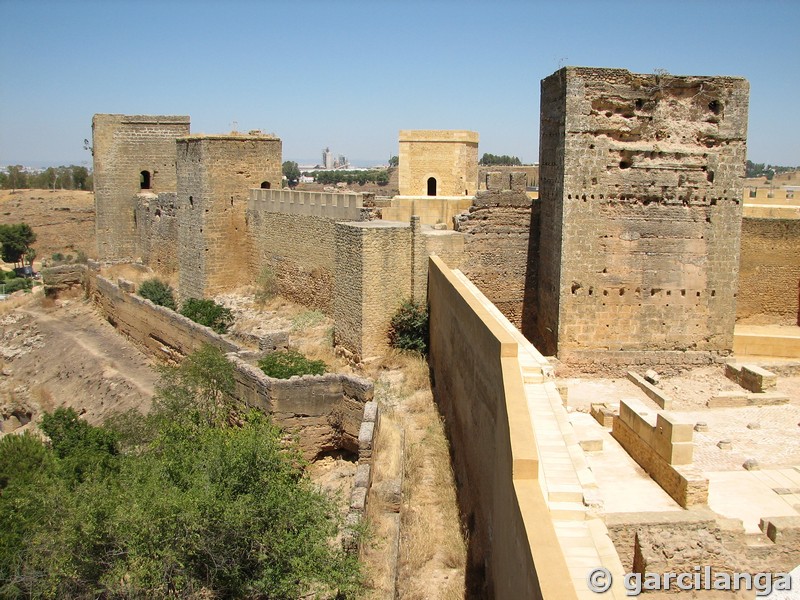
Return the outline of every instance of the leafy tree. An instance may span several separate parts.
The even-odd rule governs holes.
[[[480,165],[487,166],[495,165],[514,166],[518,166],[522,164],[519,158],[515,156],[502,155],[502,156],[495,155],[488,153],[484,153],[484,154],[479,162]]]
[[[294,350],[272,352],[259,360],[258,365],[265,374],[271,377],[282,379],[288,379],[295,375],[300,376],[308,374],[311,375],[323,375],[327,367],[323,360],[311,360],[307,358],[302,354]]]
[[[297,163],[293,161],[285,161],[282,166],[282,172],[287,179],[289,187],[295,187],[299,181],[301,174]]]
[[[408,300],[402,304],[390,321],[389,336],[389,342],[391,346],[398,349],[414,351],[424,355],[427,354],[429,334],[428,311],[424,304]]]
[[[26,253],[31,249],[31,245],[36,241],[36,235],[30,226],[24,223],[18,224],[0,225],[0,244],[3,261],[16,264],[21,262],[23,266]]]
[[[399,165],[399,157],[395,155],[389,158],[389,167],[393,168],[397,168]]]
[[[141,284],[138,290],[138,294],[144,298],[148,299],[157,305],[176,310],[176,305],[173,290],[169,285],[157,278],[153,278],[145,281]]]
[[[12,191],[16,191],[16,189],[24,188],[28,188],[27,174],[21,165],[7,166],[8,178],[8,184]]]
[[[218,304],[210,299],[201,299],[189,298],[184,304],[180,311],[181,314],[198,323],[206,326],[221,334],[226,332],[232,324],[234,320],[231,310]]]
[[[90,426],[67,409],[45,417],[52,443],[49,448],[32,436],[7,436],[0,441],[0,594],[4,598],[36,597],[41,598],[185,598],[194,597],[249,598],[349,597],[361,589],[357,557],[332,542],[342,522],[333,503],[304,477],[299,453],[264,415],[252,413],[236,423],[195,417],[203,412],[202,403],[191,405],[196,387],[184,385],[182,367],[167,374],[150,415],[137,418],[150,428],[151,436],[119,449],[120,434],[104,427]],[[189,402],[190,410],[169,412],[164,390],[178,390]],[[211,366],[205,357],[190,369]],[[77,464],[82,477],[73,476]],[[96,460],[103,456],[108,468]]]
[[[389,183],[390,179],[389,175],[387,171],[380,171],[376,176],[375,183],[381,186],[385,186]]]

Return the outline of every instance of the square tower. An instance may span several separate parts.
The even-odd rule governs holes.
[[[251,282],[249,240],[246,230],[246,212],[250,188],[280,189],[282,180],[282,148],[280,139],[270,135],[195,135],[177,139],[177,202],[179,214],[178,245],[180,272],[179,292],[182,298],[204,298]]]
[[[749,86],[742,78],[632,74],[628,70],[566,67],[541,82],[540,177],[541,223],[540,227],[537,342],[544,351],[566,356],[575,351],[660,351],[691,350],[722,353],[732,350],[738,270]]]
[[[401,130],[399,136],[399,196],[472,196],[477,192],[478,133],[464,130]]]
[[[135,214],[136,204],[135,195],[143,191],[160,192],[176,190],[175,139],[190,134],[190,120],[188,116],[170,116],[95,114],[93,118],[93,158],[97,247],[99,259],[131,259],[138,256]]]

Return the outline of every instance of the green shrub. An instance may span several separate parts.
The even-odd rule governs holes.
[[[221,334],[226,332],[232,324],[234,320],[231,310],[209,299],[200,299],[190,298],[184,304],[180,313],[190,319],[202,325],[208,326],[216,332]]]
[[[30,279],[24,278],[15,277],[13,278],[9,278],[5,280],[5,293],[10,294],[16,292],[20,290],[27,290],[32,289],[33,283]]]
[[[168,284],[156,278],[144,281],[139,287],[138,294],[144,298],[151,300],[154,304],[174,310],[176,309],[173,290]]]
[[[357,554],[345,552],[335,540],[342,523],[335,504],[303,475],[300,453],[264,415],[251,413],[237,420],[199,418],[193,409],[173,411],[176,396],[206,412],[196,393],[215,394],[228,385],[219,383],[233,368],[219,351],[206,349],[186,359],[195,364],[171,370],[157,392],[152,413],[136,418],[148,435],[143,439],[135,429],[127,446],[118,442],[122,437],[110,429],[89,425],[69,409],[43,416],[42,425],[53,441],[48,445],[29,435],[0,438],[0,598],[298,598],[303,597],[354,598],[362,589]]]
[[[282,379],[288,379],[296,375],[300,376],[308,374],[311,375],[321,375],[326,371],[327,365],[321,360],[310,360],[300,353],[294,350],[287,350],[273,352],[267,355],[258,362],[258,365],[265,374],[271,377]]]
[[[392,347],[402,350],[414,351],[424,355],[427,354],[429,334],[428,317],[428,311],[426,305],[409,300],[404,302],[391,319],[389,331],[389,342]]]

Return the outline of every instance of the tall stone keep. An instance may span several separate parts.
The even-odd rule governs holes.
[[[135,195],[143,191],[159,192],[176,190],[176,138],[190,133],[190,120],[188,116],[171,116],[96,114],[93,119],[94,180],[98,257],[102,259],[132,259],[138,256],[135,214],[136,206]]]
[[[177,201],[179,214],[178,245],[180,272],[179,293],[182,298],[203,298],[251,282],[249,238],[247,234],[246,212],[250,188],[280,189],[282,178],[282,148],[280,139],[270,135],[232,135],[194,135],[177,139]]]
[[[399,164],[398,187],[401,196],[473,196],[477,190],[478,156],[478,133],[464,130],[401,130],[399,136]]]
[[[683,350],[722,353],[732,350],[739,256],[749,85],[742,78],[635,74],[626,70],[565,67],[541,82],[540,173],[541,218],[539,247],[537,344],[564,357],[598,352]]]

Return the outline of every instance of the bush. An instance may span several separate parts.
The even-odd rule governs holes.
[[[284,434],[263,415],[252,413],[232,424],[229,420],[197,419],[193,410],[163,413],[171,403],[164,390],[191,400],[195,393],[214,394],[219,387],[215,370],[224,356],[207,349],[200,355],[187,357],[196,364],[173,371],[157,393],[152,414],[136,418],[151,435],[148,439],[133,439],[128,451],[120,450],[117,434],[106,428],[89,425],[69,409],[43,417],[43,425],[53,441],[49,447],[32,436],[7,436],[0,440],[0,598],[245,598],[354,597],[361,588],[357,555],[347,553],[334,541],[342,523],[335,505],[302,474],[299,451],[287,445]],[[204,369],[200,382],[194,370]],[[201,400],[196,410],[205,411]]]
[[[190,298],[184,304],[180,312],[183,315],[199,324],[207,326],[216,332],[222,334],[228,331],[234,320],[231,310],[209,299],[200,299]]]
[[[258,365],[265,374],[271,377],[282,379],[288,379],[296,375],[300,376],[308,374],[311,375],[322,375],[328,366],[321,360],[310,360],[300,353],[293,350],[287,350],[285,351],[278,351],[268,354],[258,362]]]
[[[30,279],[26,278],[15,277],[13,278],[9,278],[5,280],[5,293],[10,294],[16,292],[20,290],[27,290],[32,289],[33,283]]]
[[[262,306],[278,295],[279,291],[278,281],[274,271],[271,267],[265,266],[261,271],[257,279],[255,298],[257,304]]]
[[[426,356],[428,349],[429,330],[428,323],[428,308],[423,304],[409,300],[404,302],[391,319],[389,333],[389,342],[392,347],[402,350],[414,351]]]
[[[174,310],[176,309],[173,290],[171,287],[164,282],[156,278],[144,281],[139,287],[138,294],[144,298],[148,299],[157,305],[165,307]]]

